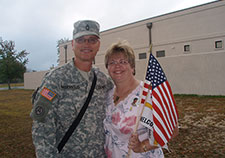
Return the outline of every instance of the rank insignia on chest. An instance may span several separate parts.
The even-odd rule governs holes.
[[[40,93],[41,95],[50,101],[57,95],[52,91],[45,87],[44,87]]]
[[[86,30],[90,30],[88,29],[90,28],[88,24],[86,26]]]

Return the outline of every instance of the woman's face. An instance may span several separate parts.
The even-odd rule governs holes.
[[[124,81],[127,81],[130,77],[134,77],[133,74],[134,70],[135,69],[131,68],[130,63],[129,65],[127,58],[123,55],[125,54],[119,53],[115,53],[117,54],[113,54],[110,58],[109,56],[108,65],[108,72],[110,76],[113,80],[116,83]]]

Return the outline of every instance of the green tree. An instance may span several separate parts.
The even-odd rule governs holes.
[[[14,50],[15,46],[15,43],[16,42],[4,40],[6,41],[0,40],[0,80],[3,82],[8,84],[8,89],[11,89],[10,83],[11,83],[16,80],[21,79],[23,80],[23,75],[25,71],[26,73],[26,66],[24,66],[28,63],[28,59],[25,57],[29,54],[25,51],[27,50],[22,50],[22,51],[17,53],[17,52],[18,51]]]

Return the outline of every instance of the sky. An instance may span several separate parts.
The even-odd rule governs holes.
[[[199,5],[214,1],[215,0],[0,0],[0,11],[1,15],[0,22],[0,39],[9,41],[11,40],[15,42],[15,49],[18,52],[25,50],[29,53],[28,57],[29,63],[25,66],[30,70],[38,71],[47,70],[52,66],[57,66],[57,41],[63,38],[72,39],[73,24],[77,21],[86,19],[99,21],[100,25],[100,31],[103,31],[138,21],[169,13],[180,10]]]

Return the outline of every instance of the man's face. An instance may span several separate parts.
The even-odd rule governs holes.
[[[73,49],[75,56],[76,60],[78,60],[82,62],[92,62],[94,59],[98,51],[100,46],[100,42],[97,36],[91,35],[86,35],[88,36],[83,36],[74,40],[73,41]]]

